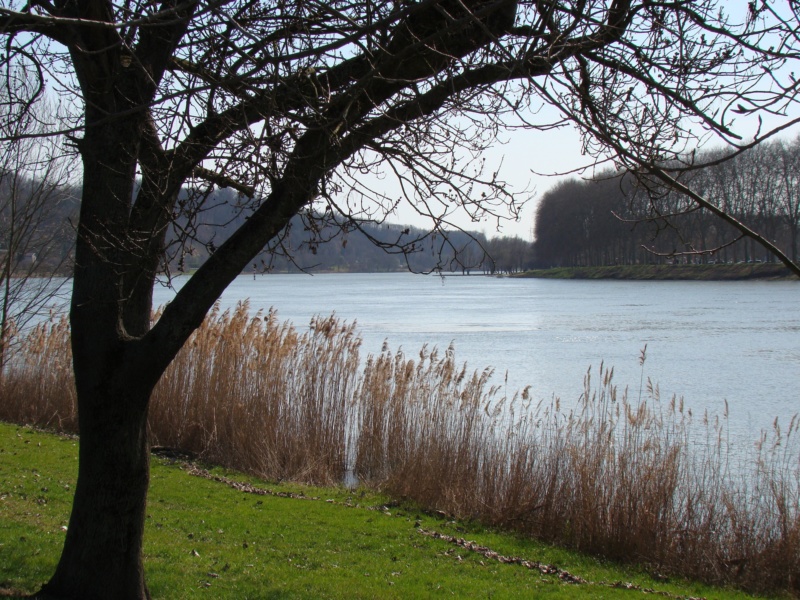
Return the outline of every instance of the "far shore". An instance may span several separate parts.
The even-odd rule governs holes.
[[[586,267],[566,267],[532,270],[514,275],[514,277],[560,279],[606,279],[629,280],[679,280],[724,281],[759,280],[799,280],[784,265],[773,263],[738,263],[736,264],[673,265],[629,265]]]

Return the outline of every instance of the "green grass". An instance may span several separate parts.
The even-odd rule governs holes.
[[[587,267],[568,267],[533,270],[515,276],[524,277],[558,279],[612,279],[635,280],[732,280],[797,278],[790,274],[787,268],[779,264],[742,263],[741,264],[697,265],[630,265]]]
[[[154,456],[145,543],[147,579],[154,599],[197,598],[434,598],[635,598],[651,596],[640,590],[618,589],[608,585],[621,581],[666,593],[664,597],[749,598],[743,593],[715,589],[678,580],[654,580],[642,570],[620,567],[529,540],[391,503],[387,498],[368,491],[266,483],[238,474],[215,469],[211,472],[274,492],[262,495],[239,491],[223,482],[194,476],[178,465]],[[77,440],[12,425],[0,424],[0,590],[31,593],[45,582],[54,569],[64,537],[77,467]],[[501,554],[554,565],[590,582],[573,585],[517,564],[505,564],[445,541],[420,534],[420,528],[474,541]]]

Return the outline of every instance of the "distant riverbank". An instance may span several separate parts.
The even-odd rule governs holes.
[[[797,279],[787,268],[780,264],[756,263],[738,263],[740,264],[696,265],[628,265],[593,267],[569,267],[533,270],[516,275],[514,277],[560,279],[609,279],[632,280],[706,280],[710,281],[772,279]]]

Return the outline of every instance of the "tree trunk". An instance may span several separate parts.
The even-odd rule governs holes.
[[[135,120],[120,120],[105,126],[87,127],[80,148],[85,174],[80,217],[76,246],[76,258],[70,316],[80,438],[78,479],[64,547],[55,574],[42,592],[55,598],[137,600],[149,598],[144,578],[142,550],[147,491],[149,482],[149,446],[147,438],[147,414],[150,395],[161,372],[148,360],[137,341],[149,328],[152,286],[145,302],[137,303],[139,311],[124,320],[126,298],[121,294],[126,278],[152,276],[132,268],[136,256],[126,230],[133,189],[138,141]]]
[[[149,393],[144,390],[130,390],[128,369],[121,369],[122,375],[88,389],[84,385],[77,390],[83,408],[79,412],[80,435],[79,472],[71,516],[62,555],[55,574],[42,591],[57,598],[138,600],[149,598],[144,578],[142,544],[149,477],[149,448],[146,423]]]
[[[147,437],[147,415],[150,396],[160,374],[157,367],[143,356],[141,346],[122,325],[120,302],[114,296],[115,266],[111,262],[87,260],[76,267],[71,314],[73,359],[77,394],[80,441],[78,479],[64,548],[55,574],[43,591],[57,598],[141,600],[149,598],[144,578],[142,549],[147,490],[149,482],[149,445]],[[140,321],[150,321],[148,312]],[[77,245],[87,245],[84,238]]]

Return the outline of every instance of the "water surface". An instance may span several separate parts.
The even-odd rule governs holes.
[[[458,359],[472,369],[494,366],[496,383],[508,382],[508,394],[529,385],[536,399],[561,398],[564,405],[575,404],[583,389],[583,378],[588,368],[604,363],[615,368],[615,382],[638,397],[642,377],[658,382],[663,398],[682,395],[695,413],[724,411],[724,400],[729,401],[731,429],[747,432],[770,427],[775,416],[786,422],[800,407],[797,390],[800,371],[800,314],[797,310],[800,282],[571,281],[463,276],[441,277],[398,273],[390,274],[341,274],[240,276],[220,299],[223,309],[249,298],[252,310],[278,309],[278,316],[304,329],[312,316],[334,314],[348,321],[356,321],[364,340],[362,355],[379,352],[385,339],[393,350],[400,348],[413,357],[424,343],[444,349],[453,342]],[[156,304],[166,302],[174,292],[160,287],[156,290]],[[647,357],[642,370],[638,358],[646,343]]]

